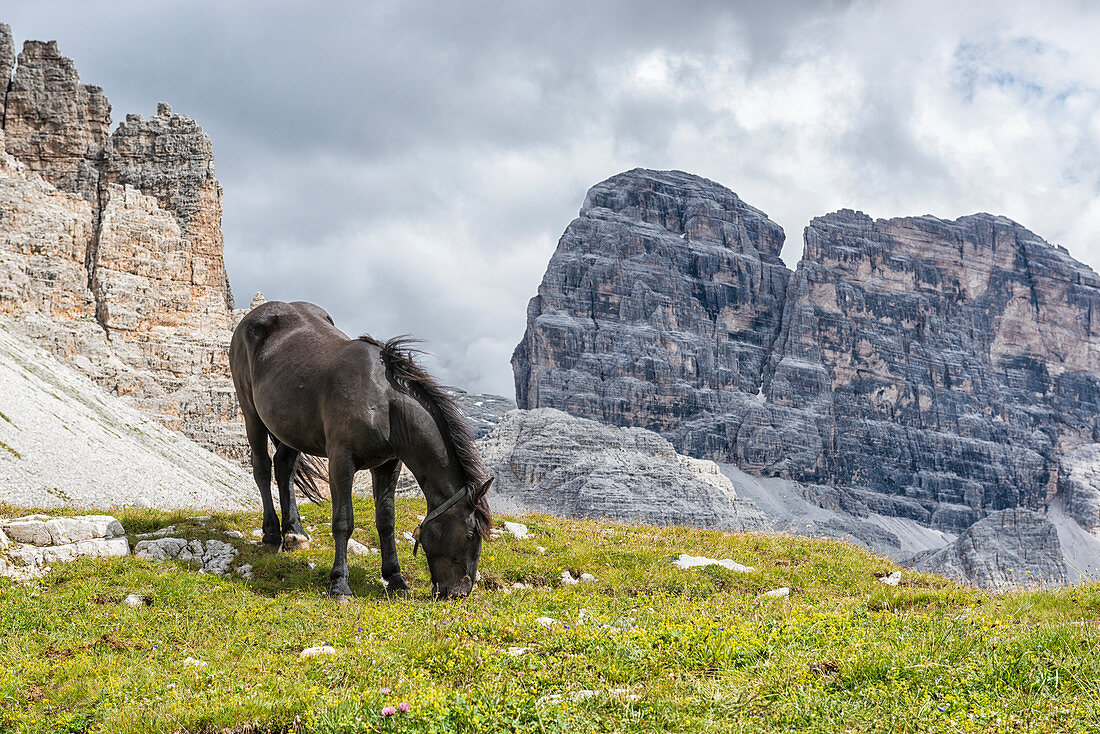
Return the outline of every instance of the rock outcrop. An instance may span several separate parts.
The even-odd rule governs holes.
[[[11,519],[0,518],[0,575],[24,581],[45,575],[53,564],[71,561],[81,557],[108,557],[129,555],[130,548],[122,525],[113,517],[105,515],[91,515],[68,517],[54,517],[46,515],[32,515]]]
[[[898,518],[957,535],[989,515],[1025,522],[1019,537],[1032,538],[1030,516],[1000,512],[1020,508],[1042,513],[1060,491],[1074,494],[1066,510],[1086,527],[1100,526],[1100,487],[1077,453],[1100,438],[1100,277],[1066,253],[1006,217],[980,214],[947,221],[928,216],[877,221],[849,209],[815,219],[805,230],[805,255],[793,274],[777,258],[783,235],[771,221],[720,185],[685,173],[637,170],[613,177],[591,189],[578,218],[566,229],[528,312],[528,328],[513,358],[519,407],[550,407],[613,424],[656,429],[685,454],[730,463],[758,476],[791,479],[852,516]]]
[[[651,431],[635,428],[616,428],[551,409],[510,411],[478,445],[490,474],[495,477],[491,500],[496,509],[547,513],[572,517],[599,517],[658,525],[676,524],[736,530],[761,530],[771,527],[754,503],[738,496],[733,486],[714,463],[677,454],[669,442]]]
[[[72,61],[62,56],[55,42],[27,41],[15,64],[10,28],[0,23],[0,67],[10,80],[2,114],[0,151],[0,314],[12,316],[11,327],[31,336],[117,394],[131,397],[136,404],[223,456],[241,459],[245,454],[227,362],[227,346],[236,317],[224,265],[221,229],[221,188],[214,176],[211,140],[194,121],[161,103],[151,119],[132,114],[111,134],[110,105],[99,87],[81,84]]]
[[[919,570],[933,572],[964,583],[1002,590],[1062,585],[1067,579],[1067,571],[1056,527],[1043,514],[1020,508],[993,512],[971,525],[953,542],[945,548],[918,555],[908,564]]]

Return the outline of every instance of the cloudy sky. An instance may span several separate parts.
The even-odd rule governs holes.
[[[981,210],[1010,216],[1100,270],[1100,14],[1091,3],[937,2],[466,2],[62,2],[16,0],[1,11],[17,39],[57,39],[86,82],[103,86],[119,121],[129,112],[152,115],[159,100],[196,119],[212,137],[224,199],[225,258],[239,305],[261,289],[269,299],[307,299],[325,306],[345,331],[386,337],[407,332],[421,336],[435,357],[430,366],[446,381],[471,390],[513,395],[509,358],[525,327],[525,310],[563,229],[576,214],[588,186],[633,166],[681,169],[719,181],[768,214],[788,233],[783,258],[793,268],[802,253],[801,230],[812,217],[846,206],[884,217],[931,213],[948,219]]]

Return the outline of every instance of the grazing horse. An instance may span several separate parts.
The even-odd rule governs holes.
[[[416,531],[416,545],[424,546],[435,594],[439,599],[469,595],[476,577],[482,540],[488,536],[492,518],[485,496],[491,484],[456,402],[412,359],[406,338],[383,343],[365,335],[353,340],[339,330],[325,311],[312,303],[270,301],[246,314],[235,330],[229,352],[231,370],[250,445],[253,473],[263,501],[263,543],[289,550],[309,544],[301,525],[293,489],[300,454],[328,458],[335,551],[330,593],[342,602],[351,596],[346,558],[347,544],[353,528],[352,483],[357,470],[371,469],[383,577],[390,591],[406,591],[408,587],[401,574],[394,536],[394,493],[402,463],[410,469],[425,494],[428,512]],[[268,435],[275,441],[274,473],[279,489],[283,520],[281,528],[271,497],[272,462],[268,453]]]

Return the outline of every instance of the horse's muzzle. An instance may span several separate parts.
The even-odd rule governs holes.
[[[451,585],[435,584],[433,589],[436,599],[441,600],[447,600],[463,598],[467,597],[472,591],[473,583],[469,576],[465,576],[459,581]]]

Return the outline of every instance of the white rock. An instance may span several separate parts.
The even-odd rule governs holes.
[[[754,568],[750,566],[745,566],[730,559],[723,559],[719,560],[701,556],[697,557],[686,554],[681,554],[678,559],[673,562],[673,565],[685,570],[691,568],[712,565],[718,565],[735,572],[741,572],[745,573],[754,571]]]
[[[593,582],[597,580],[596,577],[589,573],[582,573],[580,579],[581,582]]]
[[[238,552],[231,543],[209,539],[204,546],[202,541],[196,540],[187,541],[181,538],[161,538],[141,541],[134,548],[134,555],[150,560],[176,560],[200,565],[203,571],[219,574],[227,573]]]
[[[183,665],[190,667],[207,667],[207,662],[189,656],[183,660]]]
[[[523,539],[528,538],[530,534],[527,526],[523,524],[514,522],[506,521],[504,524],[504,529],[518,539]]]
[[[547,551],[546,547],[538,546],[536,548],[537,552],[541,555],[545,555]]]
[[[98,557],[127,556],[130,552],[130,546],[125,536],[116,538],[95,538],[82,540],[68,544],[48,547],[42,549],[42,562],[48,564],[71,561],[79,557]]]
[[[411,543],[416,543],[413,534],[409,531],[403,531],[403,536],[407,541]]]
[[[134,555],[148,560],[168,560],[178,558],[182,550],[188,546],[188,542],[180,538],[161,538],[153,540],[141,540],[134,546]]]
[[[378,552],[377,550],[369,547],[353,539],[348,539],[347,551],[352,554],[359,556],[364,556],[374,554]]]
[[[507,649],[507,654],[513,657],[517,657],[521,656],[525,654],[529,651],[529,648],[523,647],[512,646]]]
[[[239,539],[243,538],[243,533],[237,530],[230,530],[225,533],[228,537],[235,539]]]
[[[528,589],[533,588],[528,584],[520,582],[515,582],[512,586],[513,589]]]
[[[9,547],[9,541],[7,536],[1,528],[0,531],[0,550],[5,549]]]
[[[901,579],[901,571],[895,571],[887,576],[878,578],[882,583],[891,586],[898,586]]]
[[[573,577],[568,570],[563,570],[561,576],[561,583],[564,585],[573,585],[579,583],[579,581]]]
[[[139,539],[162,538],[169,535],[174,532],[176,532],[176,528],[173,524],[155,531],[135,535],[135,537]]]
[[[551,618],[543,616],[536,619],[535,623],[541,626],[549,628],[555,626],[557,623],[557,621]]]
[[[254,538],[262,538],[264,533],[262,529],[256,528],[251,531],[251,536]]]
[[[136,594],[129,594],[123,601],[122,603],[127,606],[134,607],[140,607],[144,605],[144,601],[142,597]]]
[[[300,658],[308,658],[323,655],[334,655],[336,652],[335,648],[331,646],[316,646],[303,649],[300,654]]]
[[[236,573],[243,578],[248,579],[253,579],[253,570],[251,564],[243,564],[237,568]]]
[[[762,594],[763,597],[780,598],[785,598],[790,596],[790,589],[787,587],[781,587],[769,591]]]
[[[44,520],[21,518],[9,522],[4,525],[4,529],[9,537],[15,542],[40,546],[47,546],[53,543],[51,537]]]

